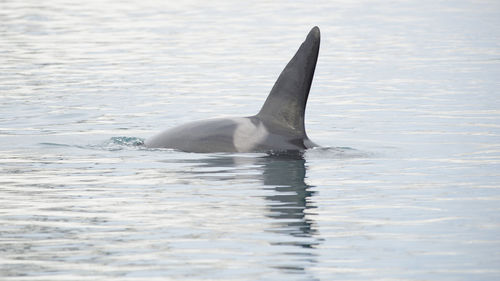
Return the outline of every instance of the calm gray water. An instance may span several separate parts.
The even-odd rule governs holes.
[[[500,3],[496,1],[264,1],[243,4],[236,1],[0,1],[0,280],[500,280]],[[264,154],[198,154],[146,149],[136,143],[164,129],[189,121],[214,117],[254,115],[262,104],[278,75],[314,24],[323,31],[320,55],[305,121],[311,139],[327,148],[310,150],[304,155],[273,156]]]

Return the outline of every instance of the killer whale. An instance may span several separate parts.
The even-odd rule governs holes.
[[[305,131],[304,118],[305,111],[318,57],[320,44],[320,29],[316,26],[311,29],[306,38],[293,57],[282,71],[259,112],[255,116],[243,117],[210,119],[188,123],[165,131],[146,140],[144,144],[149,148],[169,148],[187,152],[197,152],[201,153],[216,152],[258,152],[281,151],[300,151],[318,146],[309,139]]]

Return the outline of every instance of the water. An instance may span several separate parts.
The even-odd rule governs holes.
[[[500,272],[500,6],[497,1],[308,1],[255,1],[251,3],[192,1],[40,1],[0,2],[0,280],[442,280],[499,280]],[[314,24],[323,31],[320,55],[306,115],[306,124],[310,138],[325,147],[297,155],[235,154],[195,154],[164,150],[150,150],[138,145],[142,140],[166,128],[189,121],[213,117],[244,116],[256,113],[282,69]]]

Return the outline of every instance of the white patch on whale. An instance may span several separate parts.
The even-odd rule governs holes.
[[[237,126],[233,136],[233,144],[238,152],[247,152],[252,151],[256,148],[258,144],[263,142],[269,135],[269,133],[262,122],[258,122],[256,126],[249,118],[237,118]]]

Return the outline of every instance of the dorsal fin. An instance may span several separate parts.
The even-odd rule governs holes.
[[[294,56],[281,73],[274,85],[263,106],[257,116],[261,119],[292,131],[303,137],[307,137],[305,132],[304,121],[305,110],[308,97],[314,74],[319,51],[320,41],[320,29],[315,25],[311,30],[302,44]]]

